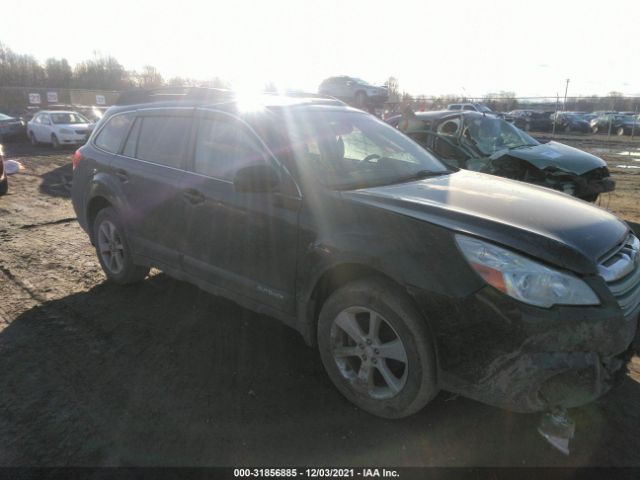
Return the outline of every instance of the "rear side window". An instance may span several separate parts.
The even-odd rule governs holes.
[[[101,130],[95,140],[95,145],[104,150],[113,153],[119,153],[120,148],[125,137],[133,120],[134,116],[133,114],[122,114],[111,117],[106,124]]]
[[[200,121],[196,143],[194,170],[197,173],[223,180],[232,180],[236,172],[243,167],[264,162],[265,158],[260,143],[252,132],[239,122],[229,119],[220,117],[213,119],[207,118]]]
[[[167,116],[145,116],[140,119],[141,123],[139,130],[137,147],[135,157],[139,159],[176,168],[182,168],[183,159],[189,139],[188,139],[191,117]]]
[[[473,106],[469,105],[465,105],[464,108],[464,110],[474,111],[476,110]]]

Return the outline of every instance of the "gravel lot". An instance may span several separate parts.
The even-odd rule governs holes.
[[[71,152],[57,152],[9,143],[6,154],[23,162],[26,170],[10,178],[10,193],[0,199],[0,446],[0,465],[157,465],[264,466],[301,465],[584,466],[640,466],[640,358],[636,355],[629,364],[630,373],[606,396],[595,404],[571,411],[578,427],[569,458],[553,450],[536,432],[538,416],[514,414],[443,393],[418,415],[399,421],[379,420],[352,407],[329,383],[316,352],[306,346],[298,334],[271,318],[253,313],[158,272],[141,284],[122,288],[106,283],[90,243],[76,222],[69,198]],[[634,159],[623,159],[615,147],[602,154],[612,167],[619,189],[602,203],[629,220],[640,221],[640,170],[614,167]]]

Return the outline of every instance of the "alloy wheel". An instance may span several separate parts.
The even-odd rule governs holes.
[[[113,274],[117,274],[121,273],[124,267],[124,245],[121,237],[115,225],[110,220],[104,220],[100,225],[98,231],[98,248],[104,264]]]
[[[351,387],[372,399],[383,400],[396,396],[406,384],[408,373],[408,363],[406,349],[400,337],[390,324],[378,313],[366,307],[353,306],[345,309],[337,315],[331,328],[331,352],[342,377],[350,383]]]

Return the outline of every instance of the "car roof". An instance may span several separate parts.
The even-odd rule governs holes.
[[[475,117],[485,116],[484,114],[479,112],[473,111],[467,111],[461,110],[457,111],[447,110],[438,110],[440,111],[415,112],[416,117],[422,119],[431,119],[436,120],[447,117],[451,117],[463,115],[464,116],[477,116]]]
[[[42,110],[35,113],[38,114],[43,113],[50,114],[54,113],[56,114],[72,113],[76,114],[80,112],[78,112],[73,110]]]
[[[137,110],[184,107],[224,110],[238,112],[245,111],[242,107],[245,102],[248,106],[247,111],[258,108],[273,110],[285,108],[309,108],[307,107],[359,111],[332,97],[313,94],[294,92],[285,95],[266,93],[260,93],[245,98],[236,92],[217,89],[196,89],[195,95],[189,93],[174,93],[134,91],[130,94],[124,93],[118,100],[115,105],[108,110],[109,116],[117,113]]]

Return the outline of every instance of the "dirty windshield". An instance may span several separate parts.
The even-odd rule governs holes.
[[[289,134],[298,160],[298,166],[303,172],[312,174],[322,183],[330,188],[345,189],[395,183],[412,179],[421,176],[443,174],[449,171],[443,164],[428,152],[396,130],[371,116],[356,112],[334,111],[316,111],[297,116],[295,123],[296,128],[290,128]]]
[[[539,142],[504,120],[492,117],[482,116],[475,116],[471,117],[466,117],[464,121],[463,138],[474,145],[484,155],[489,156],[501,150],[517,148],[538,145]]]

